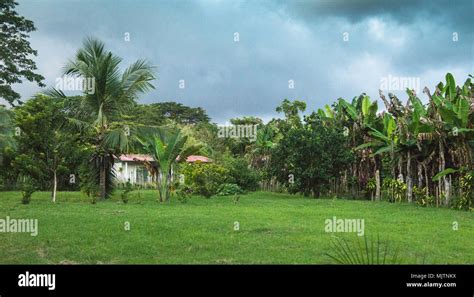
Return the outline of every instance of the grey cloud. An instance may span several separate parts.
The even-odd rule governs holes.
[[[60,73],[60,66],[72,57],[84,38],[91,35],[102,39],[110,50],[123,57],[125,66],[138,58],[146,58],[158,67],[157,89],[141,97],[141,102],[155,102],[173,100],[186,104],[205,108],[216,122],[223,122],[235,116],[254,115],[269,118],[276,115],[275,108],[283,98],[306,100],[311,111],[340,97],[350,98],[364,92],[376,98],[381,77],[388,75],[420,76],[426,84],[431,85],[442,79],[447,71],[453,71],[461,81],[472,71],[472,33],[466,29],[470,19],[464,18],[470,7],[469,1],[462,1],[454,5],[441,1],[434,4],[430,1],[357,1],[358,5],[336,1],[291,1],[219,1],[215,0],[185,1],[42,1],[24,0],[20,6],[20,12],[34,21],[39,30],[32,35],[32,45],[39,50],[38,67],[51,83]],[[25,85],[18,88],[26,98],[33,93],[32,88]],[[460,40],[456,44],[450,40],[453,31],[459,31]],[[342,32],[350,32],[350,42],[342,42]],[[240,32],[240,42],[233,42],[233,32]],[[179,79],[185,79],[186,89],[178,89]],[[124,42],[124,32],[130,32],[131,42]],[[288,89],[289,79],[295,80],[295,89]]]

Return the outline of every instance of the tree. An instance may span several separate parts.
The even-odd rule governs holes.
[[[344,127],[349,146],[356,149],[355,154],[356,157],[350,168],[350,176],[356,177],[358,187],[366,187],[371,176],[375,177],[375,199],[379,201],[381,190],[380,181],[381,161],[379,157],[373,153],[370,147],[366,146],[359,146],[369,140],[370,127],[380,126],[380,118],[377,118],[377,112],[378,108],[377,101],[371,101],[370,97],[364,93],[359,96],[353,98],[351,104],[340,97],[335,106],[335,111],[324,111],[326,118],[332,119]],[[352,190],[354,194],[354,185],[352,185]]]
[[[289,188],[290,192],[300,192],[306,195],[312,195],[318,197],[329,190],[328,186],[333,178],[338,177],[352,160],[352,152],[345,146],[346,140],[342,133],[341,128],[333,126],[325,126],[315,113],[313,114],[305,118],[305,123],[299,127],[294,127],[285,134],[273,152],[271,159],[271,170],[278,180]]]
[[[157,177],[158,183],[159,197],[161,202],[169,201],[171,180],[173,171],[173,165],[179,160],[187,160],[185,159],[197,149],[194,147],[186,147],[187,136],[182,135],[179,130],[175,130],[157,129],[153,135],[139,139],[145,151],[149,154],[153,156],[156,163],[153,170]]]
[[[301,119],[299,113],[306,111],[306,102],[296,100],[292,101],[287,100],[289,99],[284,99],[280,106],[277,107],[276,110],[279,113],[283,113],[285,116],[285,120],[278,120],[278,125],[281,132],[283,133],[295,126],[301,126]]]
[[[65,67],[65,75],[70,75],[81,78],[92,78],[95,82],[95,88],[93,92],[85,92],[80,101],[79,106],[73,109],[70,120],[82,132],[87,131],[86,135],[94,135],[89,139],[94,152],[91,158],[91,168],[98,168],[100,198],[104,199],[111,195],[112,183],[107,182],[111,175],[114,155],[127,150],[133,138],[137,136],[129,125],[123,121],[123,115],[133,107],[139,94],[144,93],[154,88],[150,82],[155,79],[153,67],[148,64],[145,60],[141,59],[132,64],[121,74],[119,66],[122,60],[107,50],[102,42],[88,37],[84,43],[83,48],[79,49],[74,60],[70,61]],[[58,90],[58,96],[65,96]]]
[[[194,108],[186,106],[180,103],[172,102],[159,102],[161,103],[145,104],[138,104],[132,112],[136,122],[149,126],[160,126],[166,124],[166,122],[171,120],[176,123],[185,125],[189,124],[208,123],[210,119],[205,110],[200,107]]]
[[[14,145],[13,144],[13,124],[11,111],[7,110],[5,107],[0,105],[0,163],[1,165],[2,157],[2,153],[4,149],[8,146]]]
[[[451,194],[451,178],[444,174],[441,174],[447,170],[446,165],[449,160],[452,167],[471,169],[473,165],[472,158],[472,151],[469,145],[469,141],[473,139],[473,134],[474,130],[472,118],[473,110],[470,108],[474,98],[473,89],[473,85],[469,77],[462,88],[456,86],[454,78],[450,72],[445,77],[446,85],[439,83],[433,95],[426,87],[424,91],[429,96],[432,108],[436,115],[433,120],[435,126],[438,145],[439,162],[438,173],[442,175],[438,180],[438,189],[439,195],[444,194],[445,198],[444,204],[449,205]]]
[[[0,2],[0,98],[4,99],[14,106],[16,101],[21,104],[20,95],[12,89],[12,85],[18,83],[22,83],[22,77],[31,82],[36,82],[39,86],[43,87],[43,76],[34,72],[37,68],[35,62],[30,57],[31,55],[36,56],[38,52],[31,48],[29,41],[26,39],[30,36],[27,34],[36,30],[33,22],[19,15],[15,10],[15,6],[19,4],[12,0],[4,0]]]
[[[16,178],[12,170],[8,170],[11,166],[11,162],[14,157],[16,144],[14,140],[14,130],[13,115],[11,111],[0,105],[0,188],[6,187],[8,190],[13,185]]]
[[[236,130],[244,130],[247,132],[240,136],[236,138],[230,137],[225,137],[225,142],[227,146],[234,155],[240,156],[244,156],[248,151],[255,136],[256,139],[259,128],[262,126],[262,121],[260,118],[251,116],[245,116],[241,118],[234,118],[230,119],[231,124],[235,127]],[[257,132],[255,135],[252,133]]]
[[[58,178],[59,174],[68,172],[67,167],[67,158],[72,155],[77,146],[74,141],[75,136],[62,130],[66,120],[63,110],[64,106],[64,100],[51,98],[44,95],[38,95],[15,109],[15,117],[17,126],[20,128],[20,132],[16,139],[18,143],[18,151],[14,163],[20,174],[30,176],[36,180],[38,184],[50,184],[52,189],[52,201],[56,203],[56,196],[58,185]]]
[[[366,185],[375,190],[375,200],[380,197],[380,186],[383,172],[385,177],[391,177],[397,181],[387,179],[387,185],[392,181],[398,183],[409,202],[416,202],[430,201],[434,195],[438,206],[444,198],[443,204],[447,206],[460,200],[451,201],[452,196],[458,189],[458,197],[465,197],[466,190],[461,188],[462,180],[469,180],[469,172],[473,171],[474,141],[474,91],[471,74],[463,86],[457,86],[453,76],[449,73],[445,77],[446,83],[437,84],[436,89],[432,94],[426,87],[424,91],[429,97],[428,105],[423,103],[412,90],[407,90],[408,98],[405,105],[394,94],[388,93],[389,101],[381,91],[380,96],[387,110],[377,114],[377,103],[364,94],[355,98],[350,102],[340,98],[331,106],[327,105],[309,118],[314,118],[322,127],[336,129],[343,128],[347,139],[344,147],[354,150],[355,158],[348,171],[348,176],[353,178],[359,187]],[[302,123],[299,118],[298,108],[286,100],[277,110],[282,112],[286,110],[284,120],[274,120],[284,140],[275,142],[275,149],[271,150],[272,170],[271,174],[285,183],[289,171],[302,167],[297,157],[286,158],[286,155],[295,153],[294,148],[298,146],[310,146],[311,140],[302,141],[304,133],[298,131],[298,127],[308,127],[308,123]],[[289,185],[293,191],[298,191],[299,187],[307,187],[296,179],[295,174],[295,185]],[[345,184],[347,171],[345,170],[341,185]],[[312,172],[309,177],[317,177],[320,172]],[[282,145],[290,147],[287,151]],[[292,141],[287,141],[289,137],[293,137]],[[254,159],[259,160],[255,154]]]

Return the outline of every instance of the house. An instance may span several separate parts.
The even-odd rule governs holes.
[[[151,155],[137,154],[123,154],[114,160],[113,170],[119,183],[125,183],[128,181],[133,184],[145,185],[154,182],[153,177],[147,169],[144,164],[146,162],[154,163],[154,159]],[[212,161],[204,156],[195,155],[191,155],[187,157],[186,162],[191,163],[199,162],[208,163]],[[179,155],[177,159],[179,161]]]

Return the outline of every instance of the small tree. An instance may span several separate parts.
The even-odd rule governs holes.
[[[277,177],[279,181],[287,186],[290,192],[294,193],[298,192],[308,195],[318,196],[327,191],[331,180],[338,176],[348,165],[352,160],[353,156],[350,150],[345,145],[346,141],[341,129],[333,126],[324,126],[316,116],[317,115],[313,114],[306,118],[304,124],[300,126],[293,126],[285,135],[273,152],[271,162],[271,171],[273,175]]]
[[[63,100],[50,98],[44,95],[39,95],[20,106],[15,109],[16,121],[21,133],[16,138],[18,145],[18,154],[14,161],[15,166],[19,173],[31,176],[39,182],[44,183],[51,181],[52,189],[52,201],[55,202],[58,184],[58,177],[61,172],[66,170],[67,158],[77,146],[73,143],[74,137],[69,133],[63,132],[63,126],[65,119],[63,111]]]
[[[158,183],[159,198],[161,202],[165,202],[169,200],[170,196],[170,182],[172,177],[173,165],[176,163],[179,155],[179,160],[184,160],[196,149],[193,147],[186,147],[187,136],[183,136],[179,130],[174,130],[158,129],[149,137],[143,137],[139,140],[145,151],[153,156],[156,163],[154,168]]]

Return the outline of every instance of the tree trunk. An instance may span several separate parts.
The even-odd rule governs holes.
[[[396,179],[400,178],[403,182],[404,179],[403,178],[403,167],[402,169],[403,163],[403,155],[400,155],[398,162],[398,176],[394,178],[396,178]]]
[[[103,200],[106,198],[106,172],[105,157],[102,157],[102,159],[100,163],[99,181],[100,193],[100,199]]]
[[[57,173],[55,169],[53,172],[53,185],[52,202],[54,203],[56,202],[57,186]]]
[[[342,182],[343,186],[343,190],[345,194],[346,193],[348,192],[348,183],[347,178],[348,180],[347,175],[347,168],[344,172],[343,183]]]
[[[406,169],[407,171],[406,175],[407,189],[407,199],[409,203],[412,203],[412,198],[413,188],[411,174],[411,153],[409,150],[407,153],[407,165]]]
[[[449,205],[451,198],[451,191],[452,177],[453,176],[449,175],[450,176],[445,179],[445,183],[446,199],[446,206],[450,206]]]
[[[425,178],[425,185],[426,191],[426,195],[429,195],[429,189],[430,191],[429,183],[428,172],[426,164],[424,162],[423,166]]]
[[[381,191],[381,184],[380,171],[378,168],[375,173],[375,180],[376,188],[375,199],[376,201],[380,201]]]
[[[442,195],[443,191],[443,185],[444,187],[444,191],[445,199],[444,204],[447,205],[449,204],[450,196],[450,190],[449,183],[446,176],[443,176],[439,183],[440,189],[440,196]],[[440,140],[439,143],[440,163],[440,172],[444,170],[445,170],[445,157],[444,146],[442,140]]]
[[[159,178],[159,182],[158,186],[159,192],[160,202],[167,202],[169,198],[170,192],[170,187],[169,189],[171,175],[170,177],[170,170],[169,170],[165,168],[165,170],[160,169],[158,174]]]
[[[395,154],[393,146],[393,143],[391,146],[390,158],[391,156],[391,170],[392,178],[395,179],[397,178],[396,174],[395,161]]]
[[[423,171],[422,164],[419,162],[418,161],[417,168],[418,179],[417,182],[417,186],[419,190],[423,188]]]

